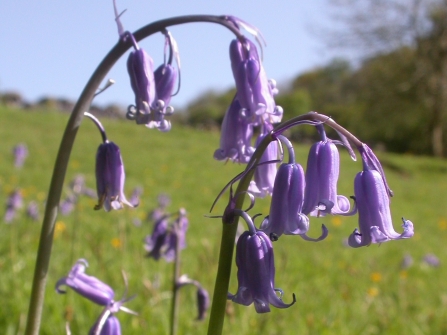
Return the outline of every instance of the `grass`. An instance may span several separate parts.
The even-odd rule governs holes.
[[[290,302],[294,292],[298,303],[286,310],[272,309],[272,313],[257,315],[252,305],[246,308],[229,302],[224,330],[225,334],[447,334],[447,273],[446,266],[447,214],[445,203],[447,197],[446,160],[379,153],[395,196],[391,202],[395,229],[400,232],[400,216],[414,221],[416,234],[412,239],[355,249],[345,247],[344,241],[357,225],[357,218],[329,217],[311,219],[311,236],[319,235],[319,226],[325,222],[331,234],[324,242],[308,243],[297,237],[285,236],[275,243],[276,285],[285,291],[284,300]],[[66,275],[77,259],[84,258],[89,261],[88,273],[111,285],[119,298],[124,290],[121,269],[129,278],[129,293],[138,295],[126,306],[140,313],[137,317],[123,313],[118,314],[124,334],[166,334],[168,329],[172,264],[145,258],[143,239],[153,227],[145,221],[139,228],[132,223],[135,218],[145,219],[148,212],[155,207],[158,194],[167,193],[173,199],[169,209],[173,212],[184,206],[189,213],[190,225],[187,237],[188,246],[182,253],[182,272],[199,281],[212,293],[220,238],[220,220],[205,218],[216,195],[227,182],[244,168],[240,165],[217,162],[211,157],[219,142],[219,134],[174,126],[170,133],[162,133],[124,121],[102,120],[109,138],[120,146],[126,170],[126,195],[137,185],[145,188],[139,207],[108,213],[93,210],[94,199],[82,198],[73,214],[58,218],[45,302],[41,334],[64,334],[67,319],[73,334],[86,334],[102,309],[70,290],[66,295],[57,295],[53,289],[57,280]],[[57,149],[68,115],[56,112],[36,112],[0,108],[0,158],[0,202],[5,203],[10,190],[20,188],[26,204],[33,200],[38,201],[42,213]],[[23,334],[40,225],[26,218],[23,208],[12,224],[2,224],[0,238],[0,293],[3,298],[0,313],[0,328],[5,335]],[[77,174],[83,174],[89,187],[94,188],[94,158],[101,139],[94,125],[86,118],[79,132],[70,163],[66,184]],[[180,334],[206,334],[207,322],[196,322],[195,290],[187,287],[181,293]],[[353,191],[353,178],[361,168],[360,162],[352,162],[343,151],[339,193],[350,196]],[[30,154],[22,169],[14,169],[11,151],[13,146],[20,142],[26,143]],[[434,268],[421,261],[427,253],[434,253],[440,260],[441,266]],[[252,213],[268,214],[269,199],[258,200]],[[304,166],[309,146],[295,145],[296,157]],[[404,255],[412,256],[413,265],[406,269],[400,268]],[[212,214],[221,214],[227,200],[226,194]],[[229,290],[234,293],[237,287],[235,270]],[[4,205],[0,210],[0,217],[4,216]]]

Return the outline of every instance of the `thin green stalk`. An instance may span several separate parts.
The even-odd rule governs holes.
[[[180,257],[180,240],[177,232],[179,227],[175,226],[174,229],[176,236],[175,255],[173,268],[172,289],[172,295],[173,293],[172,300],[171,310],[170,331],[170,335],[176,335],[178,330],[178,325],[179,303],[179,294],[180,288],[178,284],[178,280],[180,276],[180,266],[181,262]]]
[[[54,233],[54,229],[63,185],[71,152],[84,112],[88,111],[93,98],[99,86],[118,59],[132,46],[130,41],[124,42],[120,40],[106,56],[89,79],[71,114],[61,141],[54,167],[50,185],[37,253],[26,328],[25,335],[38,335],[41,321],[45,291]],[[234,33],[238,37],[242,36],[237,28],[224,17],[205,15],[190,15],[171,18],[154,22],[140,29],[133,34],[137,41],[163,30],[169,26],[195,22],[208,22],[222,25]]]
[[[216,278],[211,309],[210,318],[208,329],[208,335],[218,335],[222,334],[230,278],[233,259],[233,254],[239,217],[236,215],[232,224],[223,223],[222,228],[222,233],[219,257],[218,270]],[[265,137],[256,150],[247,166],[246,173],[241,179],[235,192],[236,200],[236,209],[242,209],[247,189],[254,172],[253,166],[257,165],[269,143],[274,140],[271,135]]]

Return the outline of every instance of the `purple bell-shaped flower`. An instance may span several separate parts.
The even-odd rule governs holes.
[[[276,163],[278,159],[278,145],[276,141],[271,141],[273,142],[269,143],[260,160],[259,159],[259,164],[256,168],[254,174],[254,180],[250,184],[248,191],[252,194],[257,197],[263,198],[267,195],[271,195],[273,191],[275,179],[277,172],[277,168]],[[263,139],[273,128],[270,124],[266,124],[264,128],[264,132],[260,134],[256,142],[256,148],[260,144]]]
[[[413,222],[402,218],[403,224],[402,223],[403,232],[399,234],[395,231],[393,227],[390,209],[390,196],[391,192],[384,181],[385,177],[380,163],[371,150],[364,147],[361,151],[363,162],[363,171],[357,174],[354,183],[354,191],[358,210],[359,222],[359,230],[357,229],[349,236],[348,243],[351,247],[358,247],[370,245],[372,243],[382,243],[390,240],[410,238],[414,235]],[[372,169],[373,165],[378,169]]]
[[[251,144],[251,140],[253,133],[253,126],[246,118],[241,115],[241,106],[237,97],[236,96],[225,114],[222,124],[221,129],[220,148],[215,151],[214,158],[218,160],[224,160],[228,159],[240,163],[248,163],[254,150]]]
[[[113,142],[106,141],[98,147],[96,158],[96,176],[97,192],[99,200],[95,208],[97,210],[103,207],[106,211],[121,209],[124,204],[130,207],[136,207],[127,200],[124,194],[124,188],[125,176],[124,167],[119,147]]]
[[[293,301],[289,304],[284,303],[281,298],[283,293],[280,289],[275,288],[274,284],[275,273],[274,258],[272,244],[268,236],[264,232],[260,231],[252,232],[246,231],[239,237],[236,248],[236,264],[238,268],[237,276],[238,280],[238,289],[235,295],[229,294],[228,298],[237,303],[247,306],[253,303],[257,313],[263,313],[270,312],[270,304],[277,308],[287,308],[295,303],[295,295],[293,295]]]
[[[275,83],[268,80],[257,51],[256,45],[248,39],[241,40],[237,39],[231,42],[230,47],[230,57],[233,74],[236,83],[237,95],[244,113],[251,123],[258,125],[265,123],[277,123],[281,121],[282,115],[282,108],[277,107],[273,97],[276,90]]]
[[[322,125],[316,127],[322,136],[322,140],[316,143],[311,147],[308,158],[306,173],[306,185],[303,208],[303,214],[315,216],[323,216],[327,214],[342,215],[355,215],[356,209],[350,212],[350,201],[344,196],[337,194],[337,185],[339,174],[340,159],[338,150],[334,142],[327,138]]]

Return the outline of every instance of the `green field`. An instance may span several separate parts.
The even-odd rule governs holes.
[[[311,236],[317,236],[322,222],[329,227],[329,237],[320,243],[309,243],[296,236],[286,236],[275,242],[276,286],[284,289],[286,302],[291,301],[294,292],[298,302],[290,308],[261,315],[256,314],[253,306],[246,307],[228,303],[224,334],[447,334],[447,247],[447,161],[431,158],[378,153],[395,196],[391,206],[396,231],[401,232],[400,220],[402,216],[413,221],[416,233],[412,239],[391,242],[358,249],[346,248],[344,241],[357,225],[357,218],[329,217],[311,219]],[[86,271],[112,286],[118,299],[125,291],[121,270],[125,272],[129,280],[129,295],[137,295],[126,307],[138,312],[138,317],[119,312],[123,334],[167,334],[169,329],[170,295],[172,264],[145,258],[142,239],[152,231],[152,225],[144,220],[147,213],[156,206],[157,195],[163,192],[173,198],[169,210],[173,212],[182,206],[189,212],[190,226],[187,237],[187,247],[182,253],[182,272],[199,281],[212,293],[221,231],[220,220],[205,218],[216,195],[227,182],[245,167],[237,164],[217,162],[211,157],[219,142],[219,134],[186,128],[174,124],[171,133],[162,133],[126,121],[102,120],[109,138],[120,146],[126,170],[126,194],[130,195],[133,187],[142,186],[144,191],[138,208],[112,212],[94,211],[95,199],[82,198],[73,214],[58,217],[43,315],[41,334],[65,334],[65,322],[69,321],[72,334],[86,334],[102,309],[72,291],[65,295],[55,294],[54,287],[56,280],[66,275],[77,259],[86,258],[91,266]],[[0,203],[5,204],[9,192],[19,187],[27,205],[32,200],[38,201],[42,215],[57,149],[68,115],[56,112],[25,111],[0,108]],[[25,323],[40,226],[26,217],[23,208],[12,225],[1,223],[0,246],[0,292],[3,302],[0,311],[0,334],[23,334]],[[84,120],[78,135],[70,163],[66,184],[77,174],[84,174],[89,187],[95,188],[94,166],[96,150],[102,139],[90,120]],[[207,322],[196,322],[195,290],[187,286],[181,293],[180,334],[206,334]],[[361,163],[351,161],[343,151],[339,193],[350,196],[353,192],[353,178],[361,168]],[[12,147],[19,142],[28,144],[29,156],[21,170],[13,167]],[[258,200],[251,214],[260,213],[268,215],[269,199]],[[428,253],[434,253],[441,261],[440,267],[431,267],[421,260]],[[305,166],[308,146],[295,145],[297,160]],[[408,269],[400,268],[404,255],[410,255],[414,262]],[[214,215],[221,214],[227,200],[227,194],[213,211]],[[237,285],[235,270],[229,291],[235,293]],[[132,224],[135,217],[144,221],[140,228]],[[0,206],[0,218],[4,215],[5,205]]]

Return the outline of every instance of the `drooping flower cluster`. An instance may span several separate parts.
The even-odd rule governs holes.
[[[269,304],[282,308],[290,306],[278,299],[273,285],[274,275],[273,259],[271,241],[276,241],[282,235],[298,235],[309,241],[321,241],[328,235],[328,231],[323,224],[320,238],[311,238],[306,235],[309,228],[309,215],[317,216],[332,215],[355,215],[358,211],[360,231],[356,229],[348,239],[348,244],[352,247],[366,246],[372,243],[381,243],[389,240],[409,238],[414,234],[412,221],[403,219],[404,230],[401,234],[394,232],[389,207],[391,192],[389,188],[380,162],[368,146],[357,140],[356,144],[363,160],[363,171],[358,174],[354,183],[354,205],[352,210],[348,198],[337,194],[340,158],[336,144],[341,144],[347,148],[352,158],[356,158],[349,143],[343,135],[341,142],[328,139],[322,123],[306,122],[315,125],[322,139],[312,146],[309,155],[306,174],[300,164],[296,163],[292,143],[281,133],[287,128],[280,128],[263,135],[271,137],[264,152],[256,156],[255,163],[250,162],[246,170],[256,169],[255,178],[261,167],[277,163],[273,155],[269,158],[264,157],[269,150],[269,146],[278,140],[288,148],[289,161],[280,165],[275,177],[272,189],[272,197],[269,215],[264,218],[259,229],[255,228],[252,220],[245,211],[237,209],[235,199],[230,188],[230,201],[224,213],[224,223],[236,222],[233,215],[240,215],[249,225],[250,229],[239,237],[236,249],[236,264],[238,268],[238,292],[234,295],[229,294],[229,299],[240,304],[249,305],[253,302],[258,313],[269,312]],[[234,180],[244,178],[246,171]],[[264,172],[267,178],[272,172]]]
[[[180,62],[177,44],[170,32],[165,29],[163,33],[165,37],[165,62],[154,71],[152,58],[140,47],[132,34],[128,31],[124,32],[119,17],[118,12],[115,5],[115,12],[119,35],[121,40],[125,41],[130,40],[134,49],[129,55],[127,63],[127,68],[132,89],[135,95],[135,105],[129,106],[128,111],[126,115],[128,119],[135,120],[137,124],[144,124],[149,128],[156,128],[161,131],[169,131],[171,128],[171,123],[164,117],[170,115],[174,112],[173,107],[169,106],[171,98],[175,93],[174,91],[179,75]],[[177,68],[173,65],[176,60]]]
[[[90,330],[89,334],[110,335],[121,335],[121,329],[119,321],[114,315],[116,313],[120,310],[130,313],[136,314],[122,305],[130,299],[123,297],[120,301],[115,301],[114,298],[115,293],[111,287],[95,277],[86,274],[85,270],[88,265],[87,261],[84,259],[79,259],[66,277],[61,278],[56,284],[56,292],[62,294],[67,293],[61,287],[65,286],[69,287],[82,296],[95,303],[105,308]]]
[[[262,136],[272,129],[272,125],[281,121],[283,112],[281,107],[277,106],[273,96],[278,93],[275,80],[268,80],[256,46],[252,41],[245,37],[241,37],[232,41],[230,45],[230,57],[232,70],[236,86],[236,94],[224,117],[222,124],[220,146],[214,153],[214,158],[218,160],[230,160],[241,163],[247,163],[254,151],[251,141],[254,127],[259,127]],[[260,35],[257,29],[234,17],[227,17],[238,28],[242,27],[250,29],[257,39]],[[262,181],[260,186],[256,185],[260,195],[264,196],[272,191]],[[273,146],[266,155],[266,159],[275,156]],[[264,167],[268,170],[273,167]]]
[[[145,238],[145,243],[144,247],[147,252],[147,256],[157,260],[164,257],[167,262],[172,262],[175,258],[177,248],[180,250],[186,248],[186,234],[189,224],[186,211],[185,209],[181,208],[178,213],[178,217],[171,223],[169,221],[172,215],[166,214],[162,216],[157,220],[155,222],[152,233]]]

